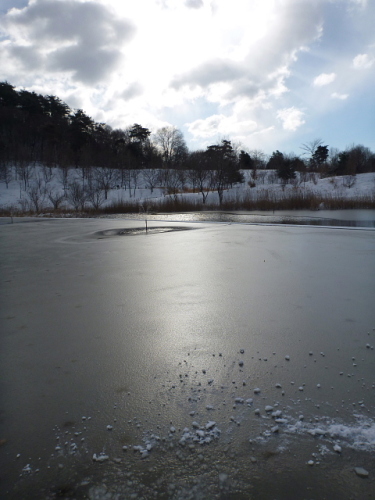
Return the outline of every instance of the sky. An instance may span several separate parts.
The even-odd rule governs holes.
[[[17,88],[59,97],[73,109],[82,109],[95,120],[122,129],[138,123],[154,132],[163,126],[174,126],[181,130],[190,150],[203,149],[225,138],[249,150],[261,150],[270,155],[276,149],[286,153],[303,154],[301,146],[320,138],[327,145],[342,150],[355,144],[362,144],[375,151],[375,0],[206,0],[0,0],[0,81],[7,81]]]

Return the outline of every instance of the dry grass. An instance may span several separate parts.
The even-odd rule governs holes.
[[[72,209],[61,209],[57,210],[47,209],[41,211],[40,215],[46,217],[93,217],[103,214],[133,213],[143,213],[145,209],[150,213],[192,212],[210,210],[237,211],[235,210],[258,211],[295,210],[318,210],[323,208],[328,210],[351,209],[375,209],[375,194],[350,199],[337,195],[319,195],[312,193],[304,193],[298,192],[280,195],[276,197],[274,193],[266,190],[254,197],[250,191],[233,199],[225,199],[221,206],[217,203],[209,203],[203,204],[200,199],[190,200],[180,196],[176,197],[170,197],[141,204],[137,201],[114,202],[100,209],[87,208],[84,212],[76,212]],[[36,216],[33,210],[23,211],[15,207],[0,209],[0,216]]]

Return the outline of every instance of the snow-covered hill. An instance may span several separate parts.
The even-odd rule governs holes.
[[[168,197],[198,204],[202,203],[202,194],[196,189],[193,193],[193,186],[187,175],[180,175],[180,183],[174,190],[174,194],[168,194],[168,187],[165,182],[158,180],[155,187],[151,185],[149,171],[126,171],[126,176],[110,175],[105,189],[105,180],[98,189],[97,177],[95,182],[79,169],[69,169],[65,177],[62,169],[37,166],[28,168],[26,173],[11,169],[5,182],[4,176],[0,183],[0,210],[16,212],[44,212],[55,209],[66,210],[73,210],[75,204],[72,193],[72,185],[85,188],[86,192],[82,199],[82,208],[102,208],[113,204],[130,203],[137,206],[166,201]],[[283,200],[293,197],[315,197],[320,200],[329,199],[365,199],[375,201],[375,173],[359,174],[353,177],[345,176],[320,178],[319,174],[308,174],[304,180],[298,172],[296,179],[285,186],[281,184],[274,171],[259,171],[256,180],[252,179],[250,171],[243,171],[245,182],[225,190],[223,199],[227,206],[233,203],[233,207],[247,200]],[[218,193],[213,190],[208,192],[206,203],[207,208],[217,208],[219,201]],[[91,196],[87,195],[88,187],[96,186],[95,192],[91,191]],[[96,175],[104,174],[100,169],[96,169]]]

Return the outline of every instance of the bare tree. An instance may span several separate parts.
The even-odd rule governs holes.
[[[203,151],[196,151],[191,153],[190,152],[188,163],[190,168],[188,172],[189,178],[193,185],[197,187],[202,196],[202,201],[205,205],[208,195],[213,188],[213,171],[208,168],[207,163],[207,154]]]
[[[327,145],[323,145],[322,139],[316,139],[308,143],[302,145],[301,147],[304,151],[302,155],[309,154],[308,164],[311,170],[318,170],[322,173],[326,165],[329,154],[329,149]]]
[[[226,140],[222,140],[220,144],[208,146],[205,153],[207,158],[207,166],[211,169],[215,188],[218,194],[219,200],[219,204],[222,205],[223,200],[224,190],[238,182],[244,182],[243,174],[240,172],[238,159],[233,149],[230,141]]]
[[[358,173],[372,172],[374,156],[370,149],[362,145],[353,145],[347,150],[349,155],[348,160],[348,165],[347,167],[352,175],[353,172]]]
[[[265,179],[267,172],[263,170],[264,171],[257,171],[257,180],[259,184],[264,184],[265,180]]]
[[[37,181],[30,185],[29,185],[26,191],[26,195],[28,196],[30,204],[34,209],[36,213],[40,213],[40,212],[43,207],[44,202],[46,193],[45,187],[41,185],[42,184]]]
[[[177,196],[180,190],[181,184],[181,180],[178,174],[177,170],[174,169],[169,171],[169,175],[168,175],[166,184],[165,186],[167,194],[172,195],[173,195],[175,200],[177,200]]]
[[[273,170],[269,172],[267,176],[267,182],[270,184],[274,184],[278,183],[279,179],[277,174],[275,170]]]
[[[92,205],[95,210],[98,210],[103,204],[105,200],[105,196],[104,192],[99,185],[96,184],[96,185],[92,183],[88,189],[87,190],[87,198],[88,200]]]
[[[176,171],[176,174],[179,181],[179,187],[181,191],[184,191],[185,187],[186,180],[187,178],[185,170],[181,169],[180,169]]]
[[[69,168],[64,166],[65,167],[59,167],[58,171],[58,175],[61,182],[63,186],[64,192],[65,194],[68,188],[69,174]]]
[[[28,161],[22,159],[17,162],[16,172],[17,171],[18,178],[22,181],[24,190],[26,191],[30,181],[32,173],[32,168]]]
[[[68,201],[73,205],[74,209],[78,211],[79,210],[83,211],[85,207],[85,203],[87,198],[87,194],[86,191],[80,182],[75,181],[70,183],[68,187],[67,196]]]
[[[142,171],[143,178],[145,183],[145,187],[150,190],[152,195],[154,189],[159,181],[160,177],[159,170],[157,169],[146,169]]]
[[[164,127],[155,132],[154,139],[162,155],[164,165],[166,168],[177,167],[177,168],[185,161],[187,154],[187,147],[182,132],[175,127]]]
[[[255,149],[249,151],[249,154],[253,164],[253,168],[257,171],[265,169],[267,161],[267,157],[265,153],[264,152],[260,150]]]
[[[162,186],[165,187],[167,186],[169,177],[170,176],[172,171],[171,169],[164,168],[159,170],[159,180]]]
[[[43,165],[42,170],[45,184],[49,183],[52,180],[53,176],[53,172],[52,167]]]
[[[309,154],[309,155],[311,158],[314,154],[317,148],[323,144],[323,143],[322,139],[318,138],[315,139],[302,145],[301,148],[304,152],[303,154]]]
[[[114,187],[116,183],[118,171],[114,169],[106,167],[101,168],[96,168],[93,175],[97,186],[101,188],[104,191],[105,199],[106,201],[108,197],[108,191]]]
[[[140,173],[140,170],[138,169],[131,169],[130,172],[130,177],[133,183],[133,196],[135,197],[136,190],[138,186],[138,182]]]
[[[30,203],[28,199],[23,196],[21,196],[19,200],[19,203],[21,207],[21,211],[24,212],[26,212],[30,207]]]
[[[12,180],[13,178],[13,174],[12,169],[8,162],[4,161],[1,165],[0,172],[0,177],[5,183],[7,189],[9,188],[9,184]]]
[[[49,189],[47,193],[49,201],[52,203],[54,210],[58,210],[61,204],[65,198],[65,194],[64,193],[57,190]]]
[[[356,182],[356,175],[354,174],[348,174],[343,176],[343,185],[346,187],[350,188],[354,186]]]

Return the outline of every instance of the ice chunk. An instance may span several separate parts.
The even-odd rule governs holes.
[[[276,417],[275,422],[279,424],[284,424],[288,423],[288,420],[284,418],[277,418]]]
[[[355,467],[354,470],[356,474],[360,477],[365,478],[367,478],[369,474],[368,471],[361,467]]]
[[[322,429],[318,428],[314,429],[312,429],[307,432],[313,436],[318,436],[326,434],[324,433],[326,432]]]
[[[98,462],[103,462],[109,459],[109,456],[102,452],[99,455],[93,454],[93,461]]]

